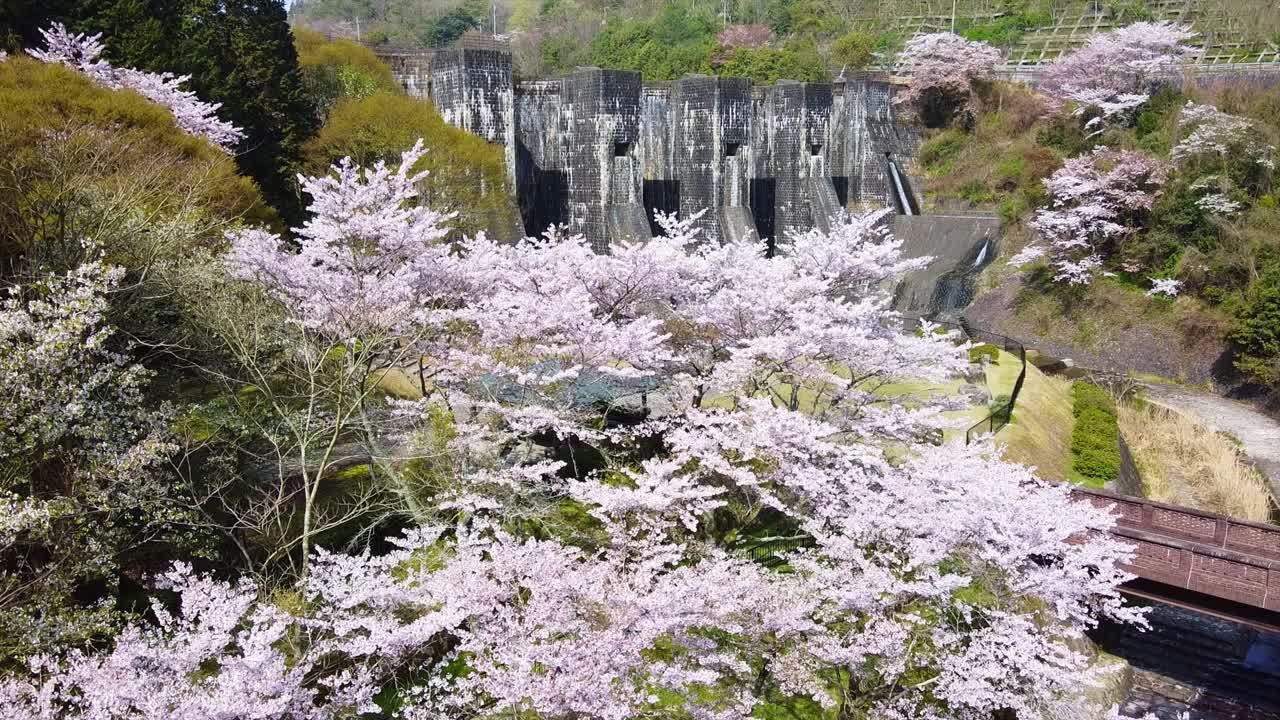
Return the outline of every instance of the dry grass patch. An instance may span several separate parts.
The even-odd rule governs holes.
[[[1143,479],[1145,494],[1153,500],[1192,507],[1236,518],[1264,522],[1270,518],[1269,496],[1266,484],[1259,472],[1244,461],[1230,440],[1179,413],[1150,405],[1139,408],[1124,406],[1119,407],[1119,422],[1122,433],[1132,452]]]

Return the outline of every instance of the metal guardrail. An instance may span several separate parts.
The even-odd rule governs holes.
[[[937,326],[958,330],[971,340],[996,346],[1007,352],[1016,354],[1021,364],[1020,369],[1010,396],[1010,400],[994,410],[984,419],[968,428],[965,435],[966,444],[971,444],[975,438],[985,434],[993,434],[1001,429],[1011,421],[1016,402],[1025,382],[1027,371],[1026,349],[1024,345],[1016,340],[1007,336],[973,327],[962,315],[956,323],[934,320],[921,316],[901,315],[903,319],[918,324],[923,320]]]
[[[966,444],[971,444],[974,438],[987,434],[994,434],[1011,422],[1015,405],[1026,378],[1027,370],[1026,349],[1024,345],[1010,337],[969,326],[963,317],[961,323],[970,339],[1000,347],[1007,352],[1015,353],[1019,359],[1021,366],[1008,402],[995,409],[989,416],[966,430]]]

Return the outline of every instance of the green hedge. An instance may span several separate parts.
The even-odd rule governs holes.
[[[1086,382],[1078,381],[1072,384],[1073,413],[1075,420],[1071,441],[1072,462],[1071,475],[1073,480],[1091,487],[1101,488],[1104,483],[1118,477],[1121,465],[1116,407],[1113,398],[1102,389]]]

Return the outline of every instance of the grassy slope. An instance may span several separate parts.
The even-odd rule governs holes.
[[[1040,477],[1055,482],[1067,481],[1070,464],[1070,436],[1074,421],[1071,412],[1070,381],[1045,375],[1033,365],[1028,365],[1026,379],[1014,411],[1014,422],[1008,425],[997,434],[996,441],[1005,445],[1005,457],[1009,460],[1036,468]],[[1002,352],[999,364],[988,366],[988,383],[994,396],[1011,391],[1020,364],[1013,355]]]

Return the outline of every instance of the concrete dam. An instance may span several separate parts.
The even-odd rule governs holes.
[[[885,78],[866,75],[834,83],[779,82],[761,87],[744,78],[689,75],[670,83],[644,83],[638,72],[583,68],[559,79],[515,83],[511,54],[503,44],[471,35],[455,47],[433,51],[379,51],[409,95],[430,99],[447,121],[504,148],[509,186],[516,196],[525,235],[536,236],[555,224],[586,236],[601,253],[617,242],[644,240],[660,232],[653,220],[656,210],[686,218],[705,210],[695,223],[708,243],[753,238],[772,244],[793,232],[826,227],[844,209],[894,208],[902,216],[920,215],[905,174],[920,143],[916,129],[901,118],[894,99],[899,86]],[[972,275],[975,256],[995,257],[991,223],[973,232],[958,232],[950,220],[945,243],[919,241],[933,235],[932,218],[922,216],[895,227],[910,248],[925,248],[938,259],[927,278],[915,278],[904,310],[921,311],[967,293],[921,286]]]

